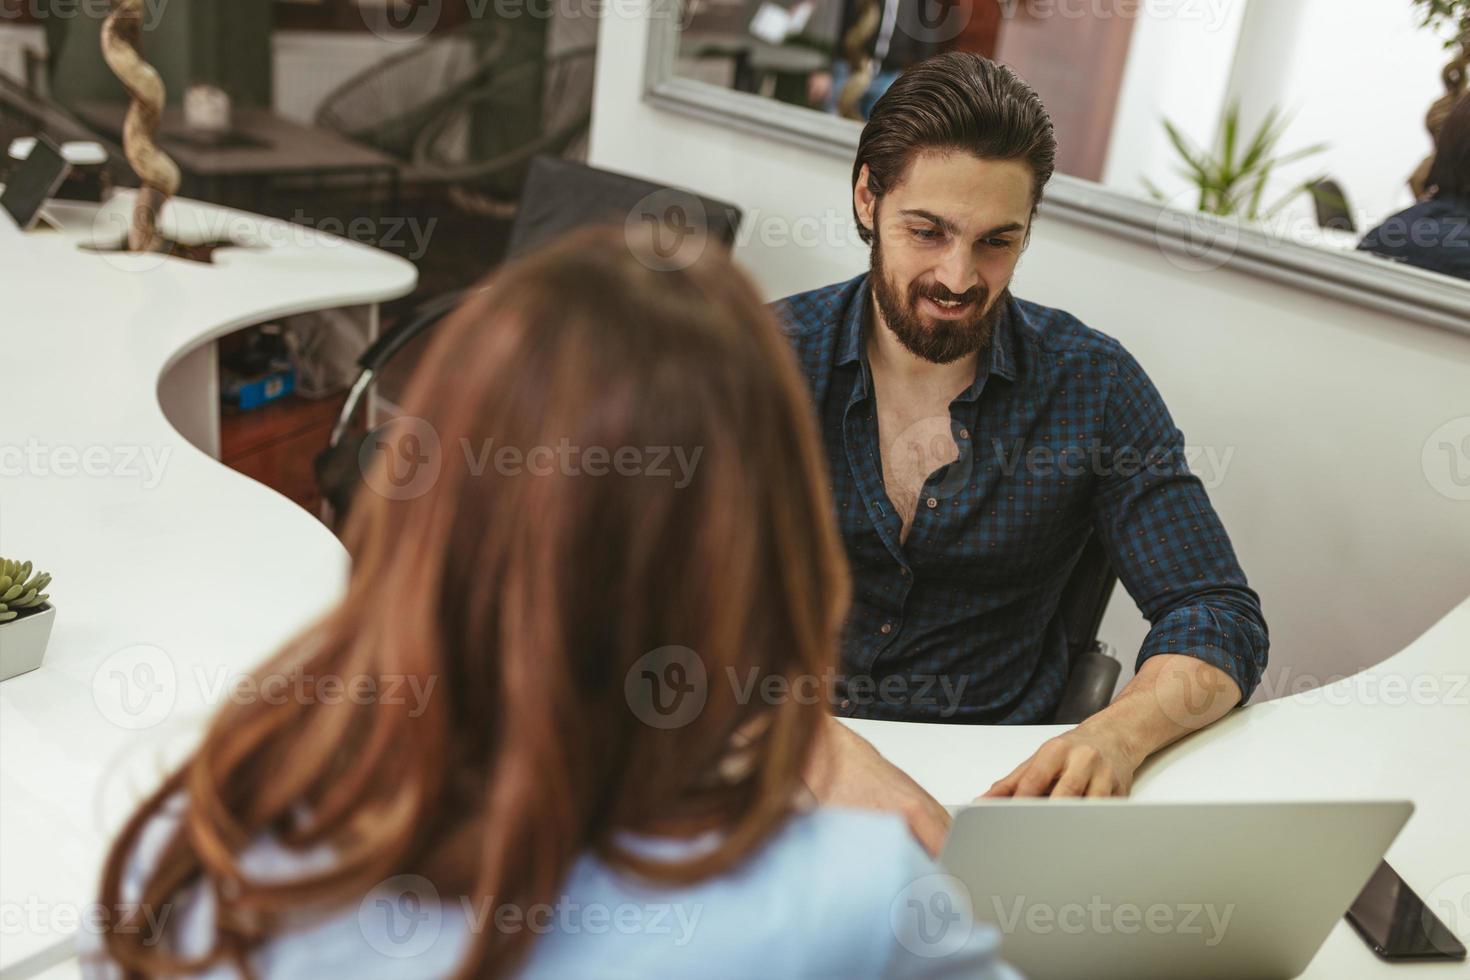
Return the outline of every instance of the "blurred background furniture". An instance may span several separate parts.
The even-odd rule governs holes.
[[[412,156],[418,178],[444,184],[456,205],[467,213],[506,217],[512,216],[534,155],[585,156],[585,141],[590,124],[596,49],[587,45],[528,59],[496,75],[488,87],[466,93],[420,133]]]
[[[1344,190],[1336,180],[1324,177],[1310,185],[1309,190],[1313,200],[1318,224],[1321,228],[1336,231],[1356,233],[1358,228]]]
[[[180,195],[290,220],[296,216],[290,200],[304,193],[315,203],[330,191],[330,180],[341,178],[352,182],[355,214],[396,214],[399,208],[399,162],[389,155],[325,130],[299,125],[260,107],[238,106],[233,109],[231,132],[216,135],[193,132],[184,125],[182,109],[170,105],[165,111],[156,142],[175,160],[184,175]],[[127,104],[86,102],[78,105],[78,113],[89,125],[116,138],[121,135]],[[306,179],[308,186],[279,184],[283,178]]]
[[[73,141],[90,141],[100,144],[109,156],[104,169],[112,186],[136,186],[137,182],[118,145],[95,131],[58,104],[0,73],[0,184],[16,161],[9,159],[7,151],[13,140],[45,134],[58,144]]]
[[[455,31],[425,38],[405,51],[359,72],[326,96],[316,112],[315,125],[392,156],[406,167],[423,130],[449,107],[488,83],[503,64],[509,41],[508,30],[498,21],[474,20]]]
[[[662,228],[671,219],[670,204],[680,201],[683,218],[703,230],[708,240],[728,249],[733,245],[743,214],[736,206],[651,182],[544,155],[526,160],[527,176],[508,251],[510,256],[530,251],[569,230],[586,225],[611,224],[622,228],[642,208]],[[375,420],[362,421],[370,394],[375,393],[378,380],[391,372],[400,389],[417,358],[415,341],[423,337],[459,305],[466,291],[454,290],[428,300],[382,335],[358,360],[361,371],[342,408],[327,447],[316,459],[315,474],[324,503],[323,517],[330,525],[346,516],[353,495],[362,480],[361,459]]]

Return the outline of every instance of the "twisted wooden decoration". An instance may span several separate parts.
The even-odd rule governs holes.
[[[114,0],[113,9],[103,26],[101,45],[105,61],[127,90],[132,100],[124,125],[124,153],[143,184],[134,208],[128,248],[135,252],[159,251],[165,247],[157,228],[158,218],[166,202],[178,190],[180,179],[179,167],[153,142],[167,96],[161,76],[139,53],[143,13],[143,0]]]

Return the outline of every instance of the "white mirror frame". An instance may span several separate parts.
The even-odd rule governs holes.
[[[1049,183],[1041,213],[1152,245],[1181,262],[1208,268],[1229,267],[1354,304],[1470,336],[1470,283],[1396,263],[1369,254],[1317,247],[1275,238],[1254,227],[1242,226],[1202,213],[1176,210],[1059,172]],[[673,71],[681,32],[678,18],[651,16],[644,96],[649,104],[806,147],[851,162],[863,127],[857,122],[675,75]]]

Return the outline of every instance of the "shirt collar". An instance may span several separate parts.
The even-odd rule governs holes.
[[[957,399],[964,400],[977,397],[987,376],[997,376],[1013,382],[1017,377],[1015,350],[1015,321],[1021,314],[1013,297],[1008,293],[1001,299],[1005,309],[995,325],[987,355],[982,354],[980,361],[981,367],[974,382]],[[864,325],[871,319],[872,299],[870,277],[864,274],[852,301],[843,316],[837,348],[837,364],[841,366],[856,362],[861,364],[866,378],[867,365],[863,344]]]

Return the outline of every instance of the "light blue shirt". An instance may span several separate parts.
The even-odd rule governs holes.
[[[688,978],[782,980],[786,978],[971,978],[975,980],[1016,980],[1020,975],[998,960],[998,932],[971,920],[963,884],[941,872],[894,815],[820,808],[794,817],[752,857],[732,872],[689,886],[672,887],[638,882],[589,855],[577,861],[557,899],[547,906],[520,909],[488,901],[482,906],[438,895],[428,880],[409,874],[385,882],[351,908],[296,916],[253,955],[257,974],[271,980],[427,978],[451,975],[475,929],[531,930],[537,934],[519,977],[531,980]],[[213,897],[197,890],[178,903],[162,930],[176,953],[202,954],[212,935]],[[247,850],[242,863],[253,878],[290,878],[330,861],[325,851],[305,856],[263,840]],[[142,875],[171,833],[177,817],[161,817],[146,829],[124,886],[125,898],[136,899]],[[701,844],[639,838],[636,847],[655,856],[686,855]],[[118,976],[115,968],[84,957],[101,946],[96,936],[82,936],[85,976],[99,980]],[[206,975],[212,980],[236,976],[227,966]]]

